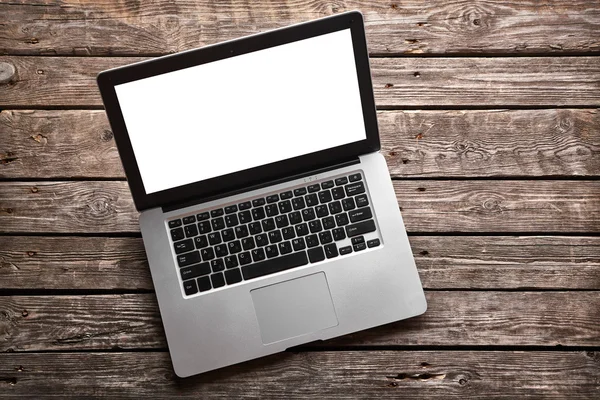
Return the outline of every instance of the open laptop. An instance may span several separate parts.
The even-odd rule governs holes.
[[[311,341],[327,339],[421,314],[426,310],[426,302],[384,157],[379,152],[380,146],[363,20],[360,12],[351,12],[102,72],[98,76],[98,83],[140,220],[140,225],[174,369],[178,376],[185,377],[281,351]]]

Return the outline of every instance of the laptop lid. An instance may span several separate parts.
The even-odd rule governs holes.
[[[322,19],[101,72],[97,80],[136,207],[141,210],[199,199],[355,159],[360,155],[379,150],[380,146],[362,14],[350,12]]]

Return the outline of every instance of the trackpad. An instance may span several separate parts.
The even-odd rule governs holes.
[[[268,286],[252,290],[251,294],[260,328],[263,344],[268,344],[310,333],[327,328],[337,326],[338,322],[325,275],[321,272],[315,274]]]

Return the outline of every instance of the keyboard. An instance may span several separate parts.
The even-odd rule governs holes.
[[[335,178],[288,190],[185,216],[167,222],[184,291],[188,296],[287,270],[379,246],[381,241],[376,231],[376,226],[364,180],[360,171]]]

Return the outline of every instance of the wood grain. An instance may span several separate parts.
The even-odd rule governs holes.
[[[410,180],[393,182],[406,227],[409,232],[583,232],[597,233],[600,228],[600,181],[463,181]],[[76,181],[72,182],[0,182],[0,232],[9,233],[31,232],[40,233],[96,233],[139,232],[138,214],[134,207],[126,182],[118,181]]]
[[[596,109],[537,109],[539,110],[378,111],[382,149],[393,177],[503,177],[518,176],[547,177],[571,175],[580,176],[600,176],[600,112]],[[103,110],[5,110],[0,113],[0,178],[125,178],[110,127]]]
[[[424,3],[417,0],[405,0],[400,2],[351,0],[330,2],[309,0],[274,2],[231,1],[214,3],[207,0],[174,3],[164,0],[154,0],[141,2],[85,1],[38,2],[30,1],[0,5],[0,14],[6,16],[0,41],[0,52],[4,54],[64,55],[158,55],[202,46],[358,8],[365,15],[367,36],[371,53],[386,55],[411,54],[563,54],[599,51],[600,8],[597,2],[589,0],[578,1],[550,0],[541,4],[535,1],[516,2],[479,0],[469,2],[436,0]]]
[[[491,107],[544,106],[600,106],[600,62],[598,57],[510,57],[506,58],[375,58],[370,61],[377,107],[441,107],[486,106]],[[6,56],[0,58],[0,62],[7,62],[15,67],[17,77],[9,84],[0,85],[0,108],[86,107],[101,106],[101,101],[94,77],[100,71],[145,59],[137,57],[30,57]],[[231,108],[239,106],[232,100]],[[335,81],[332,77],[332,91],[335,87]]]
[[[599,346],[598,326],[600,326],[600,298],[595,291],[550,292],[432,291],[426,292],[428,311],[421,316],[314,344],[308,347],[397,346]],[[0,296],[0,331],[6,339],[0,343],[0,351],[63,351],[109,349],[149,349],[166,348],[166,342],[154,294],[126,294],[128,295]]]
[[[600,290],[600,237],[575,237],[447,236],[410,236],[410,241],[423,286],[427,289],[582,289]],[[29,290],[44,289],[67,290],[152,290],[153,286],[148,268],[142,240],[137,238],[77,237],[54,237],[0,236],[0,279],[4,290]]]

